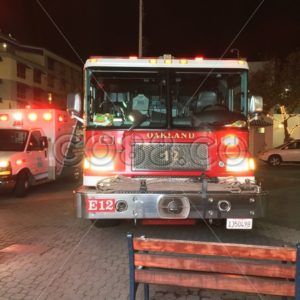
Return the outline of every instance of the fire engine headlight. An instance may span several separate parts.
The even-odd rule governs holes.
[[[225,136],[222,140],[222,143],[226,146],[228,147],[237,146],[239,145],[239,140],[238,136],[234,135],[229,135]]]
[[[84,161],[84,169],[88,169],[94,171],[110,171],[114,170],[114,162],[113,157],[109,156],[104,156],[106,157],[97,157],[85,158]]]
[[[255,163],[253,158],[243,158],[237,157],[239,158],[231,158],[227,159],[226,165],[226,169],[227,171],[240,172],[247,171],[251,171],[255,170]]]

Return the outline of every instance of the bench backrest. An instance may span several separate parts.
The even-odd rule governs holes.
[[[205,242],[153,239],[143,237],[133,238],[132,234],[128,234],[129,257],[131,281],[142,283],[172,285],[185,287],[211,289],[283,296],[291,296],[298,300],[300,300],[300,244],[295,248],[277,247]]]

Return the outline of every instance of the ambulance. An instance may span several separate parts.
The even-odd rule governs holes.
[[[66,111],[54,109],[10,109],[0,110],[0,191],[9,190],[13,190],[17,197],[25,197],[31,186],[55,180],[62,174],[64,166],[75,167],[79,165],[80,160],[79,156],[69,152],[78,142],[78,138],[74,135],[76,128],[76,120],[72,119]]]

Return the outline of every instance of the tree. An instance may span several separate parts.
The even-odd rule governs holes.
[[[261,95],[264,99],[264,111],[267,112],[276,105],[284,106],[288,112],[293,112],[296,107],[300,104],[300,50],[290,53],[285,59],[272,59],[267,62],[261,70],[251,74],[250,79],[250,84],[249,86],[251,94]]]
[[[282,102],[288,109],[288,111],[293,112],[298,105],[299,107],[300,101],[300,51],[297,51],[290,54],[286,59],[283,65],[282,72],[282,81],[283,85],[282,98]]]
[[[261,95],[264,100],[264,110],[267,114],[273,107],[274,111],[269,117],[283,125],[284,131],[284,141],[289,141],[294,130],[300,126],[300,124],[295,124],[292,129],[288,127],[288,121],[297,115],[293,113],[300,104],[300,50],[291,53],[284,59],[273,59],[267,62],[262,69],[250,75],[250,85],[249,85],[251,94]],[[280,119],[274,117],[274,113],[279,113],[281,115]]]
[[[274,116],[276,115],[272,114],[274,115],[266,115],[270,118],[280,124],[282,124],[284,131],[284,142],[287,142],[292,140],[293,139],[292,136],[293,132],[299,127],[300,127],[300,123],[297,123],[290,128],[288,122],[291,119],[298,116],[295,114],[287,114],[286,110],[284,106],[280,106],[279,108],[280,118]]]
[[[281,77],[280,79],[281,73],[279,70],[281,67],[281,62],[276,59],[272,59],[264,64],[263,68],[254,73],[250,73],[249,83],[250,93],[254,95],[259,95],[263,97],[264,101],[264,111],[267,112],[279,102],[281,91]]]

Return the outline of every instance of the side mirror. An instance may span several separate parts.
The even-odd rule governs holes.
[[[249,103],[249,112],[252,113],[259,113],[263,111],[263,98],[260,96],[253,96],[255,95],[251,96]]]
[[[45,136],[41,136],[40,139],[40,145],[41,145],[43,149],[47,149],[48,147],[48,138]]]
[[[82,106],[81,98],[79,93],[70,93],[72,94],[68,94],[67,99],[67,109],[71,114],[78,115],[81,113],[81,104]]]

